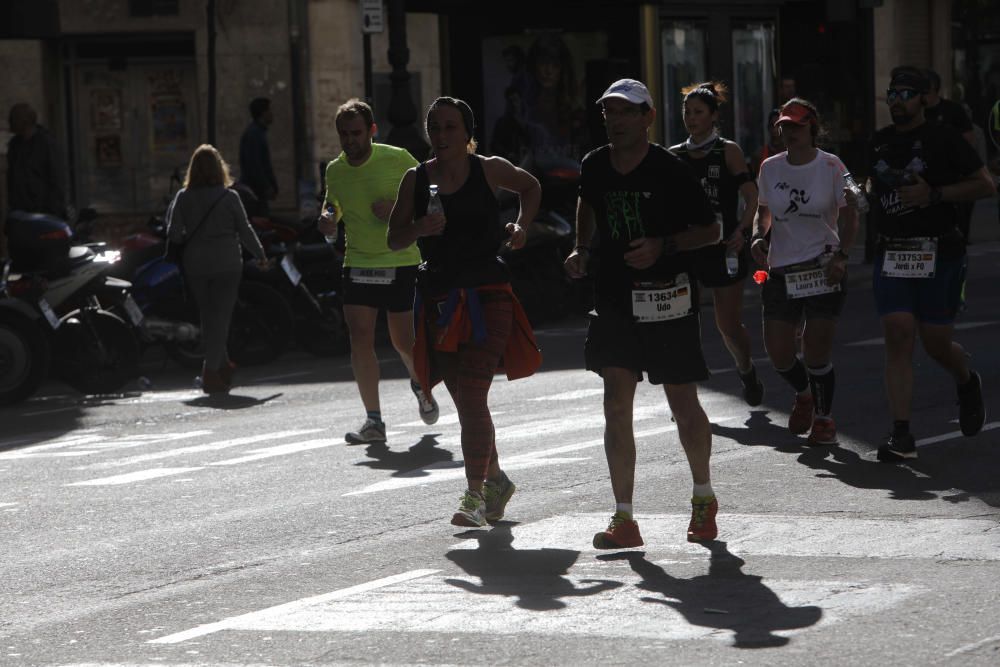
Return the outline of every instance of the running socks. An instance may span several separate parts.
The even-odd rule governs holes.
[[[801,360],[797,358],[792,366],[784,370],[775,368],[776,370],[793,388],[799,394],[805,392],[810,386],[810,381],[805,367]]]
[[[633,503],[616,503],[616,511],[626,513],[630,518],[632,515],[633,507]]]
[[[382,419],[380,410],[370,410],[366,411],[366,415],[367,419],[374,421],[378,423],[382,423]]]
[[[812,367],[808,368],[809,382],[814,399],[816,416],[828,417],[832,409],[832,404],[835,386],[835,374],[832,362],[820,367]]]
[[[703,484],[699,484],[695,483],[693,486],[692,496],[699,497],[711,498],[715,495],[710,482]]]

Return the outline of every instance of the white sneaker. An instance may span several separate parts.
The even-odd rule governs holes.
[[[418,401],[419,414],[423,422],[428,425],[434,424],[438,421],[439,415],[439,408],[438,404],[432,395],[427,395],[421,390],[420,386],[411,380],[411,388]]]
[[[486,514],[486,503],[482,494],[476,491],[470,490],[466,490],[460,500],[460,505],[459,509],[453,516],[451,521],[452,525],[468,527],[483,527],[487,525]]]
[[[349,444],[386,443],[386,431],[384,423],[368,418],[358,431],[345,433],[345,441]]]

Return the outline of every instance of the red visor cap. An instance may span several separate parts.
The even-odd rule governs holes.
[[[797,104],[791,104],[783,108],[779,117],[773,125],[777,126],[784,122],[789,122],[797,125],[804,126],[817,123],[816,117],[812,110],[803,105]]]

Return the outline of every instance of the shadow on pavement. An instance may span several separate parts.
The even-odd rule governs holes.
[[[447,583],[471,593],[515,598],[516,605],[521,608],[536,611],[549,611],[563,609],[566,605],[561,598],[589,596],[621,587],[623,583],[609,580],[588,579],[582,581],[589,586],[578,588],[566,576],[579,557],[580,551],[550,548],[517,550],[513,548],[512,522],[500,522],[488,532],[476,531],[466,534],[480,541],[476,550],[459,549],[448,552],[446,557],[471,576],[480,578],[480,585],[459,579],[445,579]]]
[[[632,568],[642,579],[639,588],[659,595],[656,597],[642,597],[644,602],[666,605],[681,613],[690,625],[734,632],[734,647],[747,649],[780,647],[788,644],[791,639],[775,634],[776,631],[804,628],[816,624],[822,617],[822,609],[815,606],[789,607],[764,583],[762,577],[743,573],[742,568],[746,562],[729,552],[725,542],[715,541],[703,544],[712,553],[708,573],[688,579],[681,579],[670,575],[661,567],[647,560],[644,552],[627,552],[598,556],[599,561],[627,560]]]
[[[745,446],[762,446],[771,448],[778,452],[791,453],[798,453],[805,443],[805,437],[791,434],[786,425],[773,422],[769,416],[769,410],[753,409],[742,427],[735,427],[727,426],[717,423],[712,423],[711,428],[713,436],[725,437]]]
[[[453,452],[438,447],[437,437],[441,434],[428,434],[421,437],[419,441],[404,451],[392,451],[386,443],[371,443],[366,446],[365,453],[372,460],[360,461],[354,465],[367,467],[378,470],[394,470],[393,477],[403,476],[407,477],[426,476],[431,473],[422,469],[434,463],[453,462],[455,466],[435,466],[435,468],[454,467],[462,467],[462,461],[454,462]]]
[[[223,410],[232,410],[245,409],[260,406],[282,396],[284,393],[277,393],[267,397],[259,398],[235,394],[217,394],[200,396],[193,399],[182,401],[186,405],[197,407],[205,407]]]
[[[966,502],[975,496],[992,507],[1000,507],[1000,490],[996,481],[1000,476],[1000,460],[986,442],[972,440],[955,445],[945,443],[919,447],[920,459],[907,464],[887,464],[863,458],[856,452],[839,446],[808,449],[799,456],[799,462],[822,472],[819,476],[833,478],[852,487],[866,489],[883,489],[889,492],[891,498],[899,500],[942,500],[953,503]]]

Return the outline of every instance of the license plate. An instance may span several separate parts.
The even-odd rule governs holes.
[[[53,329],[58,329],[60,325],[60,319],[56,315],[51,307],[45,299],[40,299],[38,303],[39,307],[47,321]]]
[[[285,254],[280,263],[280,264],[286,275],[294,286],[298,286],[302,279],[302,275],[295,265],[291,255]]]
[[[144,314],[132,296],[129,293],[124,300],[124,308],[130,320],[134,326],[139,326],[142,322],[144,318]]]

